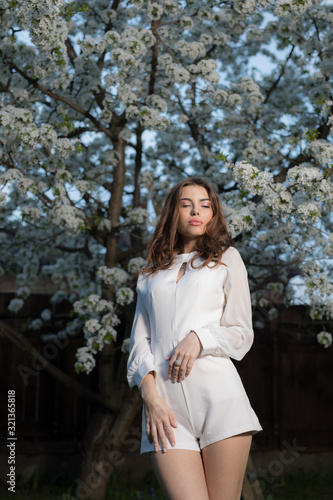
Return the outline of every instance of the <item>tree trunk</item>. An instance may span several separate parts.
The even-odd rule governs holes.
[[[82,460],[81,473],[77,481],[76,498],[82,500],[86,499],[101,500],[105,498],[108,481],[114,469],[123,463],[124,459],[118,449],[128,434],[128,430],[140,406],[140,395],[138,391],[130,391],[127,399],[122,404],[118,414],[105,411],[101,411],[95,414],[85,434]],[[121,214],[123,193],[125,182],[125,143],[118,138],[123,125],[119,123],[112,129],[114,149],[118,154],[118,162],[113,171],[113,178],[111,194],[109,205],[108,217],[113,227],[117,226]],[[99,356],[99,389],[105,401],[111,399],[115,391],[113,362],[114,358],[114,344],[105,344]],[[118,234],[110,233],[107,238],[105,262],[108,267],[116,267],[118,262]],[[104,285],[102,296],[107,300],[114,300],[114,292],[113,287]]]
[[[105,450],[104,445],[115,417],[109,412],[98,412],[93,417],[85,433],[82,454],[82,460],[80,477],[77,479],[76,498],[82,500],[93,498],[96,499],[103,499],[105,495],[108,478],[101,474],[105,457]]]
[[[77,480],[77,485],[75,497],[80,500],[102,500],[105,498],[108,482],[115,469],[124,463],[125,459],[119,449],[127,441],[133,444],[133,440],[127,440],[130,427],[138,411],[141,407],[141,399],[139,391],[132,390],[122,406],[121,410],[117,416],[108,412],[99,412],[94,415],[85,435],[81,471],[80,476]],[[134,451],[140,447],[138,441],[136,445]]]

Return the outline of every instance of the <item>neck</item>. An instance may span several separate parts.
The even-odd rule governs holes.
[[[190,253],[196,250],[195,246],[196,240],[194,239],[192,240],[183,240],[183,253]]]

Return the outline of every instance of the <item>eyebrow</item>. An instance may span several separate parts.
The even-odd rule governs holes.
[[[212,201],[208,198],[203,198],[205,199],[201,199],[199,200],[200,202],[205,201]],[[193,201],[192,199],[188,198],[181,198],[180,201],[188,200],[189,201]]]

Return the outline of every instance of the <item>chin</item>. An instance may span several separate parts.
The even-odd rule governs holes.
[[[199,237],[203,235],[205,233],[201,230],[197,230],[195,231],[191,231],[184,233],[184,236],[186,236]]]

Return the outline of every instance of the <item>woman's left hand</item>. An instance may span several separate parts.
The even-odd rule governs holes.
[[[180,382],[189,375],[193,366],[194,362],[202,351],[202,345],[197,334],[192,330],[177,346],[174,351],[172,355],[166,358],[166,360],[169,360],[169,364],[168,377],[173,379],[174,382]]]

